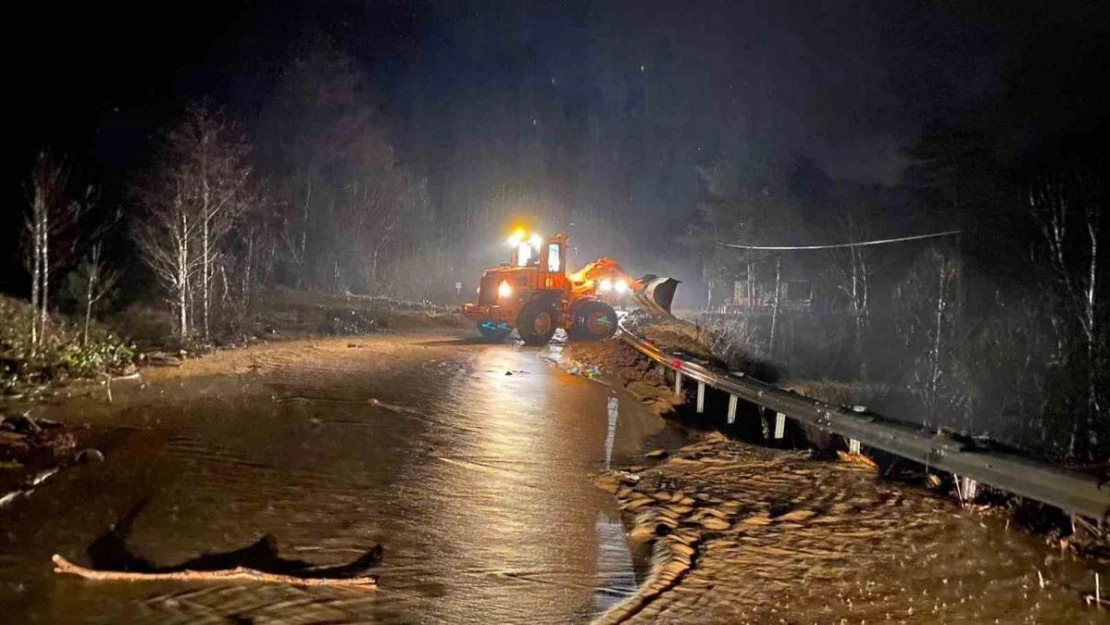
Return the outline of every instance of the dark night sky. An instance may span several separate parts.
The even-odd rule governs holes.
[[[990,95],[997,87],[996,68],[1003,50],[999,28],[988,25],[977,11],[914,7],[918,3],[826,3],[794,2],[608,2],[545,2],[526,9],[516,2],[321,2],[289,3],[231,2],[172,13],[155,7],[68,10],[61,20],[32,20],[59,53],[50,65],[17,65],[30,124],[22,128],[27,149],[46,142],[82,153],[90,144],[106,165],[132,164],[141,152],[142,138],[174,117],[182,101],[201,98],[249,109],[265,96],[265,87],[296,45],[314,32],[327,34],[366,65],[387,110],[404,120],[442,104],[430,119],[465,106],[473,91],[514,92],[522,109],[553,93],[571,106],[603,97],[607,83],[643,81],[669,84],[683,104],[682,131],[710,147],[726,130],[737,135],[768,137],[783,151],[808,155],[835,176],[892,182],[901,164],[897,150],[929,118],[951,115]]]
[[[643,170],[627,192],[646,215],[679,216],[690,210],[700,189],[692,165],[753,148],[791,158],[806,156],[834,177],[870,182],[896,183],[905,161],[900,152],[931,121],[957,118],[999,96],[1005,68],[1021,63],[1030,84],[1007,85],[1038,104],[1067,101],[1068,86],[1089,76],[1106,77],[1096,52],[1105,49],[1106,11],[1096,2],[806,2],[543,2],[527,7],[521,2],[199,2],[167,8],[156,3],[113,9],[93,2],[76,9],[39,5],[19,25],[34,46],[14,65],[17,121],[13,151],[24,166],[41,145],[68,153],[77,168],[118,196],[128,173],[143,165],[150,138],[175,120],[186,101],[206,99],[248,123],[264,106],[276,76],[301,46],[321,34],[360,62],[371,76],[378,106],[404,161],[430,175],[441,202],[455,201],[450,171],[483,157],[468,153],[473,145],[498,145],[507,137],[530,136],[551,164],[567,147],[570,130],[581,140],[590,124],[612,124],[624,166]],[[557,163],[544,173],[559,187],[574,184]],[[9,181],[6,197],[21,201],[20,180]],[[1074,109],[1061,116],[1064,125],[1084,114]]]

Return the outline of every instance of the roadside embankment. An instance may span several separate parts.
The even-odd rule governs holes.
[[[776,423],[774,440],[770,440],[774,411],[747,404],[746,415],[739,415],[735,425],[724,425],[722,401],[726,396],[710,392],[705,399],[705,414],[696,414],[690,405],[676,410],[676,414],[685,424],[706,429],[723,429],[732,436],[760,444],[778,446],[811,447],[825,455],[873,465],[881,475],[945,494],[981,512],[1001,515],[1088,560],[1110,561],[1110,535],[1099,525],[1100,517],[1071,516],[1054,505],[1045,505],[984,484],[972,484],[965,491],[964,484],[949,473],[875,449],[865,449],[866,457],[853,453],[849,441],[818,426],[786,419],[785,433]],[[846,381],[785,379],[776,381],[777,386],[806,398],[816,399],[860,413],[876,414],[894,418],[914,411],[912,394],[906,389],[892,388],[888,385]],[[770,369],[762,363],[751,361],[756,367],[746,367],[742,351],[733,346],[726,350],[734,355],[731,365],[711,354],[719,352],[708,343],[711,337],[697,326],[679,320],[660,321],[641,318],[631,320],[637,334],[647,337],[666,352],[697,362],[696,349],[709,353],[702,360],[719,369],[738,370],[753,378],[767,380],[763,373]],[[1021,452],[987,439],[975,438],[945,430],[935,435],[952,441],[966,453],[985,451],[1021,458]],[[579,354],[576,346],[569,351],[585,360],[596,359],[596,366],[619,365],[621,360],[606,357],[594,347],[587,347]],[[666,366],[641,364],[661,390],[669,391],[674,379],[666,377]],[[1085,483],[1105,482],[1105,466],[1065,466],[1065,470],[1086,472]],[[692,404],[693,384],[686,384],[684,400]],[[623,359],[627,361],[639,353],[629,347]],[[1045,463],[1046,459],[1028,454],[1030,461]]]
[[[62,315],[48,315],[45,337],[31,343],[31,317],[37,315],[27,302],[0,295],[0,398],[22,403],[73,392],[69,387],[75,382],[95,380],[105,385],[117,377],[134,375],[137,367],[177,367],[187,360],[263,342],[298,340],[332,336],[354,337],[391,332],[406,333],[456,329],[461,327],[461,318],[448,307],[427,302],[410,302],[387,297],[306,292],[279,288],[268,293],[250,312],[241,313],[231,322],[214,329],[210,339],[194,336],[185,341],[174,335],[169,313],[137,304],[93,324],[87,342],[73,321]]]
[[[217,349],[228,349],[268,340],[299,339],[314,337],[363,335],[384,332],[402,332],[428,329],[460,327],[461,318],[449,307],[428,302],[413,302],[382,296],[312,292],[278,287],[268,291],[245,311],[223,314],[224,322],[214,329],[209,340],[197,335],[184,342],[174,336],[173,321],[167,311],[139,305],[131,306],[108,321],[135,342],[143,352],[157,352],[174,355],[183,349],[189,354],[201,354]]]
[[[17,399],[35,399],[55,388],[75,380],[109,376],[127,375],[133,373],[134,351],[125,340],[96,324],[86,333],[74,323],[61,316],[49,315],[44,318],[26,302],[0,295],[0,398]]]
[[[730,439],[719,433],[707,433],[699,440],[668,455],[655,452],[643,461],[649,466],[602,474],[598,485],[616,496],[624,513],[630,541],[651,558],[652,568],[636,594],[607,613],[599,623],[840,623],[1033,622],[1049,624],[1096,623],[1106,614],[1092,606],[1095,575],[1074,558],[997,519],[981,517],[958,508],[952,501],[895,481],[876,480],[872,468],[851,463],[823,461],[804,450],[766,449]]]
[[[619,499],[631,540],[651,557],[654,566],[637,595],[611,612],[602,622],[688,622],[696,614],[701,622],[921,622],[1014,622],[1024,619],[1049,623],[1094,622],[1095,570],[1105,579],[1110,572],[1106,542],[1077,524],[1069,527],[1059,510],[1000,498],[985,488],[976,504],[964,506],[952,495],[952,481],[900,460],[881,459],[882,469],[865,456],[812,449],[812,437],[795,438],[805,449],[775,449],[759,444],[759,429],[725,426],[723,415],[712,424],[678,399],[662,368],[619,340],[593,344],[568,344],[563,356],[623,386],[660,414],[701,429],[701,440],[670,455],[649,455],[644,464],[601,476],[599,484]],[[856,390],[828,383],[829,399],[850,404]],[[693,356],[690,346],[663,344]],[[666,341],[666,332],[654,332],[654,341]],[[755,445],[728,436],[758,441]]]

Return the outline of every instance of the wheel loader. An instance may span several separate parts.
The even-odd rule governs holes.
[[[605,299],[630,294],[642,309],[655,316],[670,316],[670,307],[678,281],[649,275],[636,280],[625,273],[613,259],[602,258],[588,264],[579,271],[568,274],[566,268],[567,238],[561,233],[546,241],[537,235],[518,230],[507,240],[511,250],[509,262],[484,271],[479,282],[477,302],[463,304],[462,315],[476,323],[479,333],[487,340],[497,342],[505,340],[515,329],[526,345],[541,345],[547,343],[559,328],[563,328],[571,341],[596,341],[611,337],[617,329],[617,313]]]

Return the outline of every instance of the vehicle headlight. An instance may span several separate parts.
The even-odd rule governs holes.
[[[498,296],[501,298],[506,298],[510,296],[512,292],[512,288],[507,281],[502,281],[498,288]]]
[[[617,292],[623,294],[628,290],[629,286],[626,280],[618,280],[615,284],[615,288]]]
[[[604,279],[600,281],[599,288],[602,291],[608,291],[613,288],[613,284],[612,280],[608,279]]]

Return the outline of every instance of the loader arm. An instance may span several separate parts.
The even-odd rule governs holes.
[[[600,285],[606,280],[613,282],[623,282],[631,292],[635,300],[644,311],[655,316],[672,317],[671,304],[679,281],[671,278],[662,278],[649,274],[637,279],[626,273],[617,261],[609,258],[601,258],[587,264],[580,270],[568,276],[572,299],[595,296]]]

